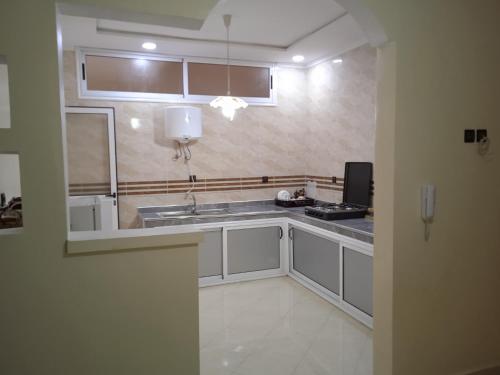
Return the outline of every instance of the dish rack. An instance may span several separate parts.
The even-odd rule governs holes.
[[[311,198],[307,198],[303,199],[299,199],[283,200],[275,199],[275,204],[279,206],[286,207],[300,207],[311,206],[315,204],[315,200]]]

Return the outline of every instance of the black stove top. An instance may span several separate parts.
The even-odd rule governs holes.
[[[308,207],[305,208],[305,214],[311,216],[322,219],[327,220],[337,220],[358,218],[362,218],[366,215],[367,211],[367,207],[362,206],[353,204],[343,203],[338,204],[334,203],[327,203],[329,204],[324,204]]]

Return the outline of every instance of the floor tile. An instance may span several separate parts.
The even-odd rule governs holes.
[[[225,344],[218,346],[214,346],[200,350],[200,366],[202,370],[201,375],[222,374],[231,374],[251,352],[254,348],[233,344]]]
[[[372,344],[371,331],[329,303],[287,276],[261,280],[200,288],[200,363],[202,375],[222,374],[243,375],[259,374],[288,375],[324,375],[328,374],[341,375],[370,375],[372,371]]]

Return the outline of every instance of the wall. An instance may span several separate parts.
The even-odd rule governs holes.
[[[377,88],[377,134],[376,161],[374,173],[377,180],[384,182],[384,188],[377,191],[374,201],[374,205],[377,210],[377,217],[375,228],[376,235],[374,239],[374,289],[373,303],[374,319],[373,331],[374,339],[374,374],[393,374],[393,330],[394,278],[393,274],[394,262],[394,233],[388,228],[394,228],[394,212],[396,204],[394,197],[395,179],[394,175],[395,157],[395,136],[396,72],[396,47],[394,43],[389,43],[378,51]]]
[[[498,294],[500,283],[500,214],[500,164],[498,142],[500,135],[500,112],[498,102],[500,91],[500,49],[498,44],[500,3],[494,0],[472,2],[464,0],[414,1],[366,0],[382,23],[396,47],[389,45],[382,47],[382,56],[394,61],[391,74],[386,74],[382,86],[396,88],[395,96],[378,95],[382,101],[386,100],[377,128],[377,188],[383,185],[384,193],[391,183],[394,196],[375,195],[375,335],[375,374],[434,375],[462,374],[500,364],[500,301]],[[437,191],[436,214],[429,243],[424,241],[423,224],[420,218],[419,191],[421,184],[436,183]],[[478,155],[477,145],[463,143],[464,128],[487,128],[492,140],[491,155],[485,158]]]
[[[0,152],[20,152],[21,178],[23,185],[24,227],[21,233],[13,235],[0,235],[0,371],[2,375],[125,374],[150,373],[199,374],[197,283],[197,263],[195,238],[189,243],[172,246],[165,242],[166,249],[148,250],[146,241],[142,251],[122,252],[74,257],[64,256],[67,232],[62,141],[56,24],[54,2],[48,0],[0,1],[0,55],[7,55],[9,70],[12,129],[0,129]],[[176,2],[176,7],[187,13],[211,2],[197,1],[195,6],[190,2]],[[107,4],[120,8],[123,2],[107,0]],[[170,1],[161,1],[162,7],[169,7]]]
[[[207,105],[203,105],[204,136],[191,147],[193,154],[191,168],[198,180],[195,191],[199,202],[220,202],[265,199],[272,199],[280,189],[293,191],[303,187],[307,178],[319,182],[318,198],[329,201],[340,201],[342,186],[331,183],[331,176],[343,177],[345,161],[374,161],[375,103],[375,77],[376,55],[374,48],[364,46],[345,54],[343,64],[333,64],[330,60],[308,70],[281,68],[277,71],[278,107],[251,106],[239,112],[233,122],[224,119],[220,112]],[[151,205],[186,204],[184,193],[189,185],[186,180],[188,172],[182,161],[173,162],[172,158],[175,154],[173,142],[163,140],[163,103],[95,101],[79,99],[77,93],[74,53],[67,50],[64,55],[65,93],[68,105],[113,107],[115,111],[120,213],[120,226],[124,228],[137,226],[137,207]],[[131,118],[139,119],[140,127],[131,127]],[[269,184],[261,184],[261,176],[271,176]]]
[[[346,161],[373,161],[375,149],[376,79],[377,54],[375,49],[369,46],[358,48],[343,55],[343,64],[334,64],[329,60],[308,70],[307,91],[310,100],[308,118],[303,121],[307,131],[307,140],[306,169],[309,174],[324,176],[344,176],[344,165]]]

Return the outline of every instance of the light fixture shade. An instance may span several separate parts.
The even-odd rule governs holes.
[[[165,108],[164,117],[164,132],[166,138],[175,140],[181,143],[187,143],[202,137],[202,122],[201,109],[196,107],[186,106],[171,106]]]
[[[236,110],[247,107],[249,105],[242,99],[237,97],[229,96],[219,96],[210,103],[210,106],[214,108],[221,108],[223,115],[231,121],[233,121]]]

